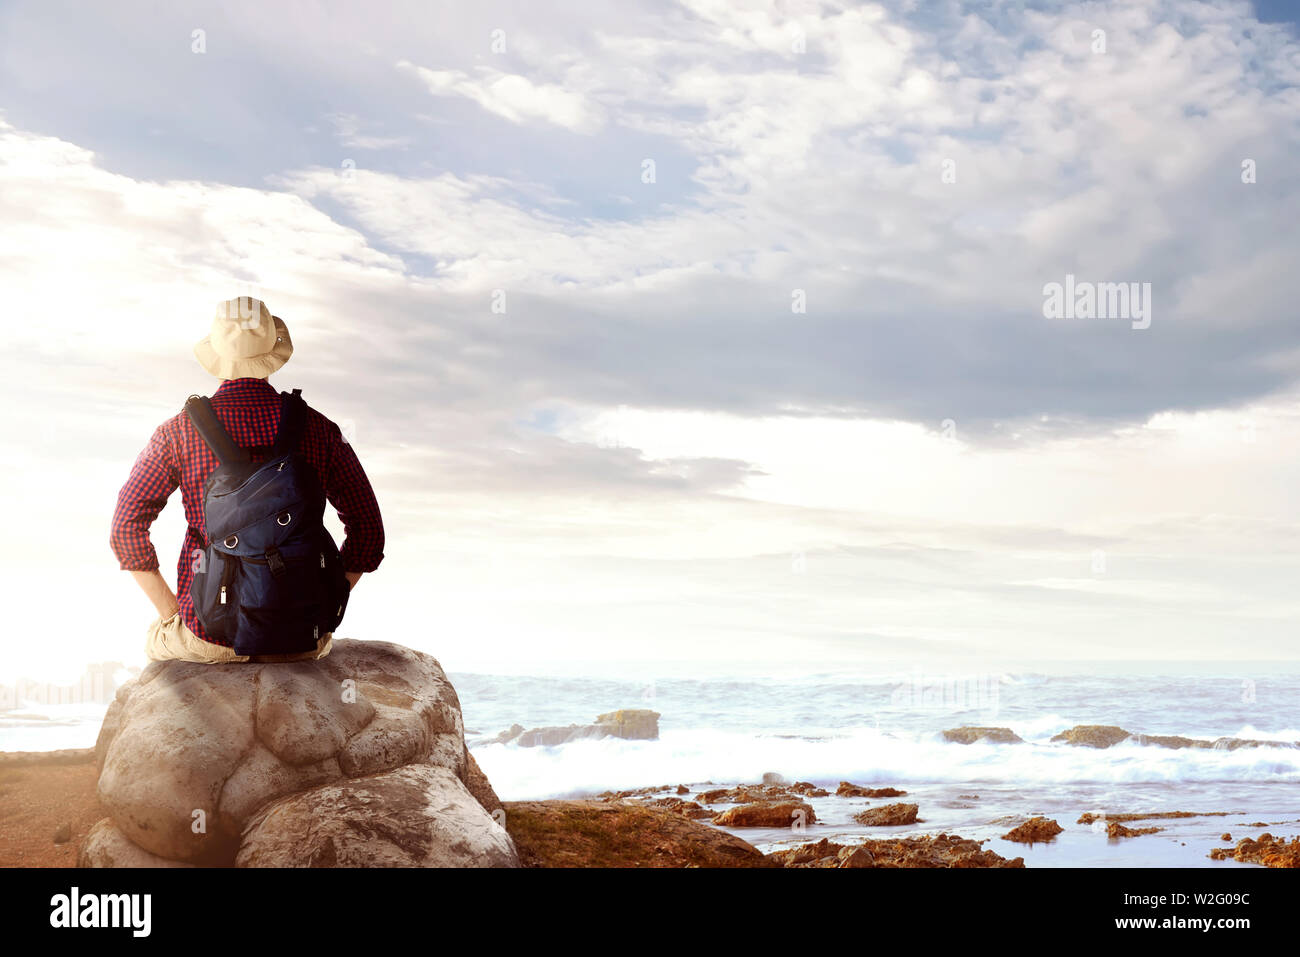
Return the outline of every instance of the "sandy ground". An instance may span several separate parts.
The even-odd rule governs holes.
[[[97,772],[94,762],[63,766],[0,767],[0,867],[42,867],[75,866],[78,846],[93,824],[106,815],[98,801],[96,793]],[[55,835],[65,826],[71,832],[66,842],[55,844]]]

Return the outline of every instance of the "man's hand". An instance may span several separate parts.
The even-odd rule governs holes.
[[[160,617],[165,620],[178,612],[179,608],[177,597],[157,569],[152,571],[132,571],[131,574],[154,606]]]
[[[350,590],[354,589],[357,582],[361,577],[363,573],[359,572],[346,572],[345,576],[349,582]]]

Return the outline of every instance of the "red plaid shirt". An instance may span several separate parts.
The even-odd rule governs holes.
[[[159,426],[136,460],[126,484],[119,493],[112,525],[111,545],[123,570],[158,570],[159,561],[148,531],[176,487],[181,486],[184,511],[189,526],[177,566],[177,592],[181,618],[196,636],[213,644],[224,644],[207,635],[198,621],[189,592],[198,556],[204,547],[204,482],[219,463],[182,411]],[[311,408],[299,449],[321,478],[327,500],[336,509],[346,532],[340,551],[346,572],[374,571],[383,559],[384,531],[375,495],[353,448],[343,438],[339,426]],[[264,379],[242,378],[224,381],[210,399],[214,412],[238,446],[251,449],[273,445],[280,412],[280,393]]]

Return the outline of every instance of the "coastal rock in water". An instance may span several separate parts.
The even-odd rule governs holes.
[[[704,807],[693,801],[688,801],[675,797],[665,797],[659,799],[645,802],[645,806],[666,808],[690,819],[714,818],[716,812]]]
[[[753,803],[790,799],[791,789],[776,785],[741,785],[730,788],[718,788],[703,792],[697,796],[696,800],[703,804],[726,803]]]
[[[658,736],[658,725],[659,713],[645,709],[622,709],[598,716],[595,723],[586,725],[551,726],[525,730],[516,724],[507,732],[503,732],[495,740],[502,743],[513,742],[521,747],[555,746],[576,741],[616,737],[633,740],[656,740]]]
[[[1209,747],[1209,743],[1189,738],[1178,736],[1146,735],[1139,733],[1132,736],[1135,743],[1146,746],[1157,746],[1177,749],[1186,748],[1198,748]]]
[[[942,834],[935,836],[867,841],[855,846],[845,846],[825,839],[767,855],[776,865],[786,867],[964,868],[1024,868],[1023,858],[1006,859],[994,852],[982,849],[982,843],[952,835]]]
[[[1174,811],[1170,812],[1104,813],[1084,812],[1076,823],[1083,824],[1092,824],[1098,821],[1130,821],[1152,819],[1178,819],[1202,816],[1227,816],[1232,812],[1196,812]]]
[[[598,796],[603,799],[620,799],[630,797],[648,797],[665,793],[672,789],[668,784],[659,786],[649,786],[619,791],[609,791],[603,792]]]
[[[597,716],[596,725],[606,730],[609,735],[630,740],[657,740],[659,736],[658,721],[661,715],[657,712],[647,709],[621,709]]]
[[[982,740],[998,743],[1023,743],[1023,739],[1007,728],[1001,727],[982,727],[964,726],[959,728],[947,729],[942,732],[944,738],[949,742],[963,744],[969,744]]]
[[[1049,841],[1064,830],[1055,820],[1037,816],[1026,821],[1002,836],[1006,840],[1023,843],[1035,843]]]
[[[580,740],[604,737],[603,733],[593,725],[575,725],[565,726],[552,726],[525,730],[514,738],[514,743],[520,747],[550,747]]]
[[[501,805],[466,752],[459,700],[435,658],[395,644],[339,639],[329,656],[319,661],[219,666],[173,661],[149,663],[137,679],[120,688],[96,747],[103,763],[97,791],[117,830],[142,850],[169,860],[212,865],[233,864],[247,822],[273,801],[323,786],[411,766],[443,767],[475,795],[477,813],[487,820]],[[411,833],[427,829],[422,810],[412,808]],[[271,840],[263,827],[258,836],[264,845]]]
[[[1257,839],[1244,838],[1233,848],[1213,848],[1209,855],[1212,859],[1219,860],[1230,859],[1246,863],[1252,863],[1275,868],[1300,868],[1300,838],[1293,838],[1289,843],[1283,838],[1276,838],[1266,832]]]
[[[278,800],[263,808],[248,822],[235,862],[240,867],[519,867],[518,854],[506,830],[488,814],[451,769],[429,765],[416,765],[328,785]]]
[[[899,826],[917,823],[918,804],[896,803],[875,808],[871,808],[854,815],[854,820],[865,826]]]
[[[1157,746],[1178,749],[1186,748],[1234,751],[1241,748],[1277,747],[1284,748],[1300,747],[1300,742],[1265,741],[1230,737],[1221,737],[1212,741],[1208,741],[1177,736],[1135,734],[1132,739],[1140,745]]]
[[[1230,737],[1221,737],[1208,744],[1209,748],[1216,750],[1227,750],[1232,751],[1242,748],[1272,747],[1279,748],[1300,748],[1300,742],[1265,741],[1250,739],[1242,739]],[[1197,743],[1201,746],[1207,746],[1202,743]]]
[[[818,787],[810,782],[798,782],[789,788],[790,792],[808,797],[824,797],[829,795],[829,791],[823,788]]]
[[[503,731],[493,739],[491,743],[508,743],[514,740],[525,731],[522,725],[515,723],[508,729]]]
[[[846,797],[867,797],[872,798],[905,796],[908,792],[893,787],[871,788],[855,785],[846,781],[841,781],[835,792],[837,796]]]
[[[777,802],[776,801],[742,805],[728,809],[713,818],[713,825],[724,827],[746,827],[787,828],[797,824],[810,824],[816,821],[814,810],[810,805],[799,801],[789,801]]]
[[[1072,745],[1099,748],[1108,748],[1132,736],[1128,732],[1116,726],[1088,725],[1080,725],[1053,736],[1050,740],[1054,742],[1062,741]]]
[[[591,800],[550,800],[505,803],[506,823],[525,867],[768,867],[776,865],[743,839],[662,808],[648,807],[640,803]]]
[[[1112,821],[1107,826],[1107,834],[1109,838],[1114,839],[1131,837],[1160,832],[1162,828],[1153,826],[1142,828],[1130,828],[1116,821]]]

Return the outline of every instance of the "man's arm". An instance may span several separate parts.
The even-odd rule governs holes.
[[[180,472],[164,425],[157,428],[146,446],[137,457],[128,480],[119,492],[112,524],[110,543],[122,569],[130,572],[162,618],[168,618],[178,610],[177,597],[160,574],[157,555],[149,536],[150,526],[180,483]]]
[[[339,549],[347,580],[353,589],[363,573],[374,571],[382,560],[385,535],[379,507],[370,483],[352,446],[343,439],[341,431],[334,422],[328,422],[329,455],[327,472],[324,478],[324,488],[327,499],[336,510],[344,527],[344,540]]]
[[[161,618],[166,619],[180,611],[177,597],[158,570],[148,571],[140,571],[136,570],[131,573],[136,581],[154,606]]]

